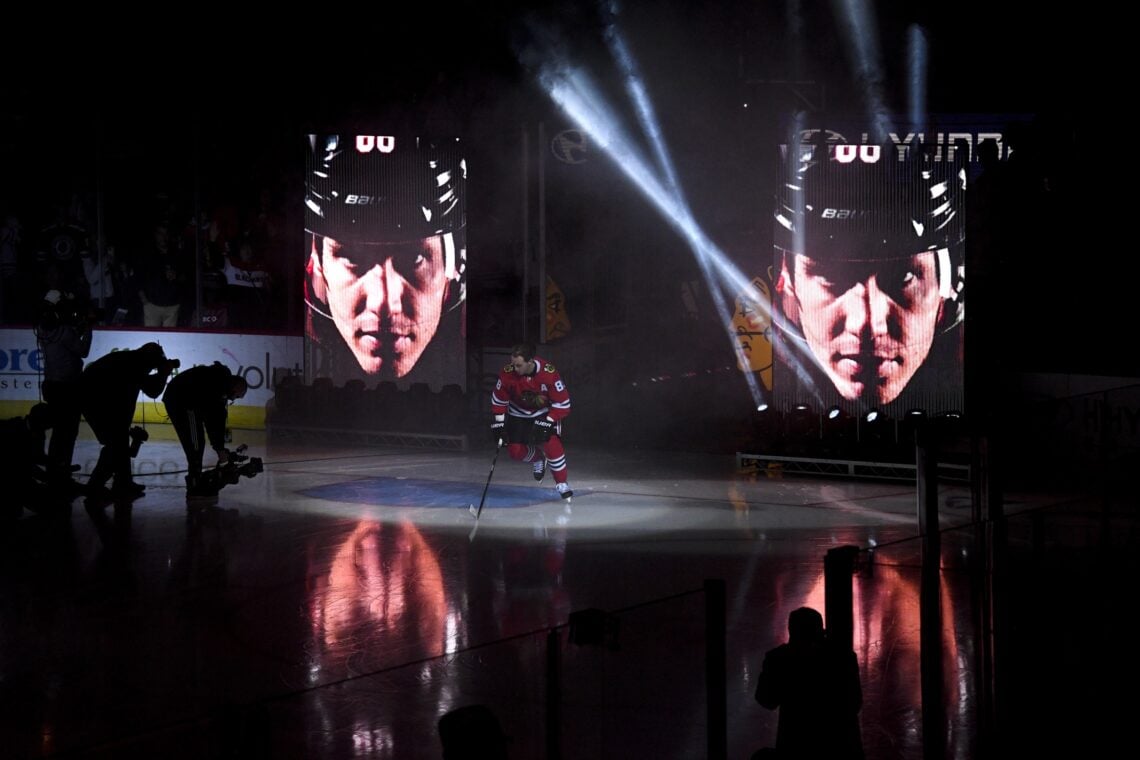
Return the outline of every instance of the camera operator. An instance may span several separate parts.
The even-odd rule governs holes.
[[[4,517],[19,517],[24,507],[39,513],[51,501],[43,466],[47,461],[44,449],[46,430],[53,428],[52,411],[47,404],[40,403],[33,406],[26,416],[7,419],[0,422],[0,474],[8,496],[5,500]]]
[[[167,386],[163,399],[168,415],[186,455],[188,468],[186,479],[187,497],[215,495],[217,488],[203,481],[202,474],[203,456],[207,439],[218,456],[218,465],[226,464],[231,454],[224,446],[228,403],[245,396],[249,385],[242,377],[232,374],[229,368],[218,362],[208,366],[195,366],[175,376]]]
[[[88,499],[94,502],[110,498],[133,499],[143,495],[146,487],[133,481],[131,472],[130,429],[139,393],[143,392],[152,399],[161,396],[171,374],[179,365],[178,360],[167,359],[159,343],[150,342],[137,349],[115,351],[91,362],[82,373],[80,387],[82,413],[102,446],[97,463],[89,478],[87,489]],[[115,486],[109,492],[105,485],[113,477]]]
[[[75,299],[64,295],[58,290],[52,289],[45,294],[35,332],[43,361],[42,398],[51,407],[54,425],[48,448],[47,476],[49,484],[72,493],[78,487],[72,477],[72,459],[81,416],[79,385],[84,362],[89,353],[92,339],[90,321]]]

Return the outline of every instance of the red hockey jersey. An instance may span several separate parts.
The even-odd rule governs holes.
[[[533,359],[536,369],[532,375],[522,375],[516,372],[511,364],[506,365],[500,373],[491,397],[493,415],[507,413],[514,417],[539,418],[548,416],[557,423],[570,413],[570,400],[568,392],[555,367],[550,363],[537,356]]]

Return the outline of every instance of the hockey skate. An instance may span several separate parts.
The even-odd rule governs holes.
[[[541,482],[544,478],[546,470],[546,459],[544,457],[533,462],[533,474],[536,481]]]
[[[567,481],[561,483],[557,483],[556,488],[562,499],[569,501],[574,494]]]

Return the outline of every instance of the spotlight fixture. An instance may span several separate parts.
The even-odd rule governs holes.
[[[818,416],[807,403],[795,403],[787,418],[787,435],[786,440],[790,454],[802,456],[807,455],[817,448],[820,435],[820,429]]]
[[[918,431],[926,426],[927,415],[925,410],[917,408],[911,408],[906,411],[900,423],[898,438],[899,455],[904,462],[915,462],[916,446],[919,442]]]
[[[964,421],[962,413],[956,410],[949,410],[935,415],[932,423],[940,436],[945,441],[956,439],[965,434]]]
[[[772,453],[778,453],[781,445],[783,418],[776,408],[772,407],[767,402],[763,402],[758,405],[756,414],[751,415],[752,444],[759,452]]]
[[[865,447],[869,454],[877,458],[889,456],[893,453],[896,431],[892,419],[878,408],[873,408],[866,412],[859,427],[858,436],[861,446]]]
[[[825,454],[835,457],[842,457],[849,454],[854,444],[854,420],[839,404],[830,407],[827,411],[823,421],[822,440],[822,447]]]

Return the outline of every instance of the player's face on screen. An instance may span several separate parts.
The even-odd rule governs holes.
[[[436,236],[415,241],[395,243],[342,243],[332,238],[314,236],[313,254],[326,286],[329,309],[332,320],[361,367],[366,373],[401,378],[412,370],[438,330],[447,284],[442,236]]]
[[[901,393],[927,357],[933,341],[942,303],[939,292],[936,253],[925,252],[897,259],[869,261],[837,261],[813,259],[803,254],[794,255],[793,287],[804,337],[814,356],[843,398],[879,404],[890,403]]]

